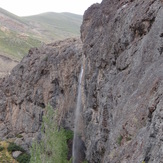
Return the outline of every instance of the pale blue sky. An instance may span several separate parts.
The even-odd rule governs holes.
[[[69,12],[78,14],[83,15],[85,10],[92,4],[95,3],[101,3],[102,0],[0,0],[0,7],[5,9],[19,16],[24,16],[33,15],[45,12]]]

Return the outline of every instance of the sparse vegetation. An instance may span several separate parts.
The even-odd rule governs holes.
[[[19,17],[2,9],[0,9],[0,13],[2,13],[2,18],[4,13],[4,19],[1,23],[0,32],[0,52],[4,55],[6,55],[17,60],[21,60],[23,56],[27,54],[29,49],[32,47],[37,47],[41,45],[43,43],[49,43],[54,41],[71,37],[76,37],[80,35],[80,26],[82,22],[82,16],[68,13],[46,13],[33,16],[25,17]],[[5,23],[5,16],[7,16],[13,20],[9,25]]]
[[[0,151],[3,151],[4,149],[4,147],[2,146],[0,146]]]
[[[8,151],[11,152],[18,151],[25,152],[25,150],[21,147],[12,142],[10,143],[9,144],[7,148]]]
[[[17,134],[16,136],[17,138],[21,138],[24,137],[20,134]]]
[[[117,140],[117,142],[120,146],[121,144],[121,140],[122,142],[123,137],[124,136],[120,135]]]
[[[21,154],[16,158],[17,162],[22,163],[29,163],[30,159],[30,155],[26,153],[24,149],[21,147],[12,142],[10,142],[7,148],[7,149],[10,154],[15,151],[20,151],[23,153]]]
[[[30,155],[26,153],[24,153],[20,155],[15,159],[20,163],[29,163],[30,161]]]
[[[4,53],[5,54],[6,54],[12,58],[19,60],[25,55],[27,54],[29,49],[32,47],[36,46],[40,46],[41,42],[41,41],[38,40],[29,35],[28,35],[27,39],[24,39],[19,36],[18,33],[11,31],[9,32],[11,33],[7,33],[5,32],[0,30],[0,51]]]
[[[1,141],[0,144],[1,148],[0,155],[0,163],[18,163],[12,156],[11,152],[8,152],[7,148],[9,144],[5,141]]]
[[[88,163],[88,161],[84,160],[86,161],[81,162],[84,163]]]
[[[51,106],[47,106],[46,109],[47,114],[43,117],[42,136],[42,140],[39,142],[34,142],[31,149],[31,156],[30,163],[41,163],[39,162],[46,163],[55,163],[53,162],[60,163],[66,163],[68,162],[67,158],[68,150],[67,141],[68,139],[72,139],[73,135],[72,131],[66,130],[61,127],[59,128],[57,124],[57,114],[53,109]]]

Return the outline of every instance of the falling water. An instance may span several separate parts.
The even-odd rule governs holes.
[[[73,163],[78,163],[78,159],[80,147],[79,133],[80,117],[81,100],[81,88],[82,84],[81,86],[83,71],[83,67],[81,67],[81,71],[79,76],[79,80],[78,91],[77,102],[75,114],[75,117],[74,130],[73,146],[73,152],[72,150],[73,158]]]

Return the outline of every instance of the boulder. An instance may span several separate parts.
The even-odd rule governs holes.
[[[12,152],[12,154],[13,158],[17,159],[15,158],[19,157],[19,155],[23,152],[19,151],[16,151]]]

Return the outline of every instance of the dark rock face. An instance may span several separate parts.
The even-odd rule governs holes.
[[[134,0],[130,1],[126,0],[103,0],[102,4],[93,4],[85,13],[83,23],[81,29],[81,36],[83,43],[83,53],[86,59],[85,64],[85,86],[83,103],[85,130],[85,140],[87,151],[87,160],[92,163],[130,163],[132,162],[137,163],[144,162],[157,163],[163,161],[163,144],[162,140],[163,136],[163,94],[163,59],[162,55],[163,39],[163,2],[159,0]]]
[[[82,52],[81,47],[81,41],[74,39],[69,39],[64,41],[60,41],[53,44],[45,45],[39,49],[35,48],[31,49],[28,54],[13,70],[10,76],[3,81],[0,86],[1,87],[0,96],[0,138],[7,138],[20,137],[16,135],[21,135],[21,138],[16,138],[15,143],[22,145],[26,150],[30,146],[31,140],[39,135],[40,127],[42,120],[42,116],[44,113],[45,107],[50,103],[54,109],[58,109],[60,111],[58,113],[60,118],[58,121],[59,126],[64,123],[64,127],[71,129],[73,128],[73,116],[75,105],[77,89],[77,78],[80,70],[81,64],[81,56]],[[62,120],[64,117],[64,122]]]

